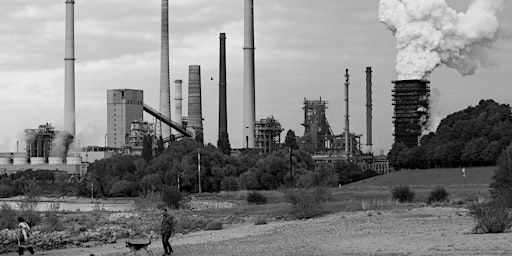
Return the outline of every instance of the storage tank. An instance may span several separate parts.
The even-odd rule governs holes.
[[[13,160],[13,164],[16,165],[27,165],[27,158],[25,157],[14,157]]]
[[[66,159],[68,165],[80,165],[82,162],[82,160],[80,156],[68,156]]]
[[[49,165],[56,165],[63,164],[63,158],[61,157],[49,157],[48,160]]]
[[[42,165],[46,164],[46,159],[43,157],[31,157],[30,159],[31,165]]]
[[[10,158],[4,157],[0,157],[0,165],[10,165]]]

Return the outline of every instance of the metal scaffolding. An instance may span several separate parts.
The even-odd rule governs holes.
[[[428,80],[398,80],[394,82],[393,97],[394,113],[393,118],[395,142],[398,143],[403,143],[409,147],[413,147],[418,145],[420,136],[422,135],[422,128],[425,126],[429,116],[429,103],[430,89]]]
[[[283,130],[280,123],[272,116],[265,119],[261,119],[261,120],[255,123],[255,148],[265,153],[269,153],[278,149],[280,142],[280,135]]]

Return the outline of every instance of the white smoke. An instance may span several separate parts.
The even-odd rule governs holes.
[[[474,0],[465,13],[459,13],[448,6],[445,0],[380,0],[379,7],[379,20],[385,24],[393,33],[396,38],[398,51],[396,68],[399,79],[419,79],[427,77],[435,68],[442,64],[457,70],[463,75],[473,75],[479,64],[485,66],[486,62],[482,55],[482,49],[491,47],[494,42],[498,37],[499,27],[497,12],[503,9],[504,0]]]

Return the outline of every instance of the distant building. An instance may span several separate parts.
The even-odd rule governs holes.
[[[119,89],[112,89],[107,91],[107,147],[120,148],[126,146],[129,142],[130,133],[132,122],[142,120],[143,116],[143,90]]]
[[[259,150],[265,153],[269,153],[274,151],[278,149],[280,142],[280,135],[283,130],[279,122],[273,117],[269,117],[259,121],[255,123],[255,149]]]

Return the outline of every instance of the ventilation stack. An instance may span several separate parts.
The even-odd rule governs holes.
[[[65,83],[64,116],[64,130],[74,137],[76,132],[75,111],[75,70],[74,37],[74,0],[66,0],[66,12],[65,45]]]
[[[169,40],[168,17],[168,0],[162,0],[161,29],[161,61],[160,84],[160,105],[159,109],[160,113],[169,118],[171,118],[170,97],[170,89],[169,66]],[[164,123],[160,125],[161,129],[160,134],[164,140],[169,139],[171,134],[171,130],[170,126]]]
[[[254,44],[254,17],[253,0],[245,0],[244,23],[244,96],[244,119],[243,136],[244,146],[247,148],[255,148],[255,118],[256,120],[255,111],[255,66],[254,53],[255,49]]]
[[[183,125],[182,108],[182,80],[176,80],[174,81],[175,85],[175,95],[176,93],[175,100],[175,115],[176,115],[175,119],[178,124]]]
[[[366,99],[367,101],[366,106],[367,114],[366,112],[367,124],[367,143],[368,153],[372,153],[372,72],[371,67],[367,67],[366,70]]]
[[[192,133],[192,137],[198,141],[203,142],[203,131],[202,118],[201,95],[201,82],[200,65],[189,65],[189,89],[188,98],[189,96],[188,105],[187,130]]]
[[[348,69],[346,69],[345,80],[345,98],[346,106],[345,125],[345,144],[346,158],[348,161],[351,151],[349,129],[349,78]]]
[[[227,127],[227,105],[226,88],[227,84],[226,73],[226,38],[225,33],[220,33],[220,47],[219,70],[219,127],[218,142],[217,144],[219,148],[222,143],[229,144],[228,134]]]

